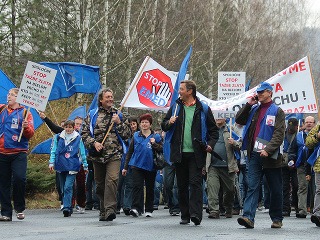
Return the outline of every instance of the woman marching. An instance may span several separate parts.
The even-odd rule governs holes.
[[[132,179],[133,183],[132,200],[132,209],[130,210],[130,214],[135,217],[137,217],[145,212],[145,217],[152,217],[153,208],[154,192],[154,186],[155,182],[156,172],[153,161],[154,156],[153,151],[162,151],[162,139],[160,135],[151,130],[152,122],[152,115],[147,113],[140,116],[139,120],[140,122],[140,131],[135,132],[131,141],[128,153],[127,153],[125,165],[121,175],[125,176],[128,170],[129,165],[132,169]],[[146,193],[145,210],[143,206],[144,201],[144,184],[146,187]]]

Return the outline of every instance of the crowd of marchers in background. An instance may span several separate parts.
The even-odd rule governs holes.
[[[271,228],[282,228],[284,217],[306,218],[310,213],[312,222],[320,228],[320,126],[311,115],[301,120],[290,118],[286,121],[284,111],[272,101],[273,87],[268,83],[262,82],[252,97],[237,113],[233,124],[232,119],[215,119],[210,108],[196,97],[196,84],[191,80],[181,82],[179,90],[180,97],[171,106],[161,124],[161,128],[154,128],[152,114],[146,112],[140,116],[129,118],[114,106],[113,90],[106,88],[100,89],[98,96],[98,105],[88,113],[85,119],[77,117],[73,120],[67,120],[58,125],[54,124],[42,111],[40,116],[55,135],[53,141],[48,165],[50,170],[56,174],[56,186],[61,204],[61,211],[64,217],[70,217],[75,212],[82,214],[88,211],[97,210],[98,221],[113,221],[119,213],[136,218],[144,216],[151,218],[162,204],[172,217],[180,216],[180,224],[186,225],[192,222],[196,225],[200,225],[205,213],[209,219],[231,218],[236,214],[238,224],[247,228],[254,228],[256,210],[270,214]],[[19,89],[10,89],[7,97],[8,103],[0,106],[0,181],[1,221],[12,221],[13,211],[19,220],[25,219],[25,194],[28,142],[34,133],[32,115],[15,100]],[[167,161],[162,169],[156,169],[155,161],[162,152]]]

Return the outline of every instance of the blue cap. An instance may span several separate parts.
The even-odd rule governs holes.
[[[273,88],[269,83],[265,82],[261,82],[257,89],[255,90],[258,92],[262,91],[267,90],[273,91]]]

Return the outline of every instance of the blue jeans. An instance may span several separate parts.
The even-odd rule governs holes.
[[[132,203],[132,193],[133,185],[132,176],[132,172],[131,168],[129,168],[125,177],[124,178],[124,186],[123,203],[123,209],[131,209]]]
[[[269,214],[272,221],[283,221],[282,212],[282,204],[283,200],[282,185],[282,175],[281,168],[263,169],[263,160],[258,153],[252,151],[251,157],[247,164],[248,164],[248,189],[247,196],[244,203],[243,212],[243,216],[246,217],[252,221],[254,221],[256,210],[258,203],[261,178],[265,173],[267,183],[268,181],[270,192],[270,205]]]
[[[72,203],[73,187],[74,181],[75,183],[76,174],[69,174],[69,172],[65,171],[67,172],[63,172],[59,173],[59,177],[60,185],[63,196],[63,204],[64,206],[62,210],[67,210],[71,212],[72,212]]]
[[[207,184],[205,179],[203,177],[203,204],[208,205],[208,201],[206,189],[207,189]]]
[[[14,204],[14,209],[18,212],[23,212],[25,209],[25,192],[26,182],[27,160],[27,153],[19,153],[8,155],[4,154],[0,154],[0,190],[1,212],[2,216],[12,217],[12,212],[13,210],[11,202],[11,192]]]
[[[155,206],[159,206],[160,198],[160,194],[162,190],[162,184],[163,182],[162,175],[160,175],[160,171],[158,169],[156,178],[155,182],[154,191],[154,198],[153,205]]]
[[[180,211],[178,197],[178,190],[176,178],[176,167],[172,165],[167,165],[163,170],[163,180],[164,190],[166,194],[166,201],[168,205],[170,214],[171,213],[179,213]]]

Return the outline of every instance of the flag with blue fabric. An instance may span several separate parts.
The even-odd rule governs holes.
[[[86,65],[78,63],[70,62],[41,62],[41,64],[46,66],[57,70],[57,74],[53,85],[49,100],[56,100],[62,98],[66,98],[71,96],[76,93],[96,93],[101,87],[99,71],[99,66],[94,66]]]
[[[175,103],[179,96],[179,91],[181,80],[182,82],[185,78],[187,72],[188,66],[192,51],[192,46],[190,46],[190,48],[181,65],[174,88],[173,94],[171,100],[171,106],[175,105]],[[170,146],[172,137],[174,130],[174,128],[165,133],[165,138],[163,146],[163,151],[164,157],[167,163],[171,165],[170,158]]]

